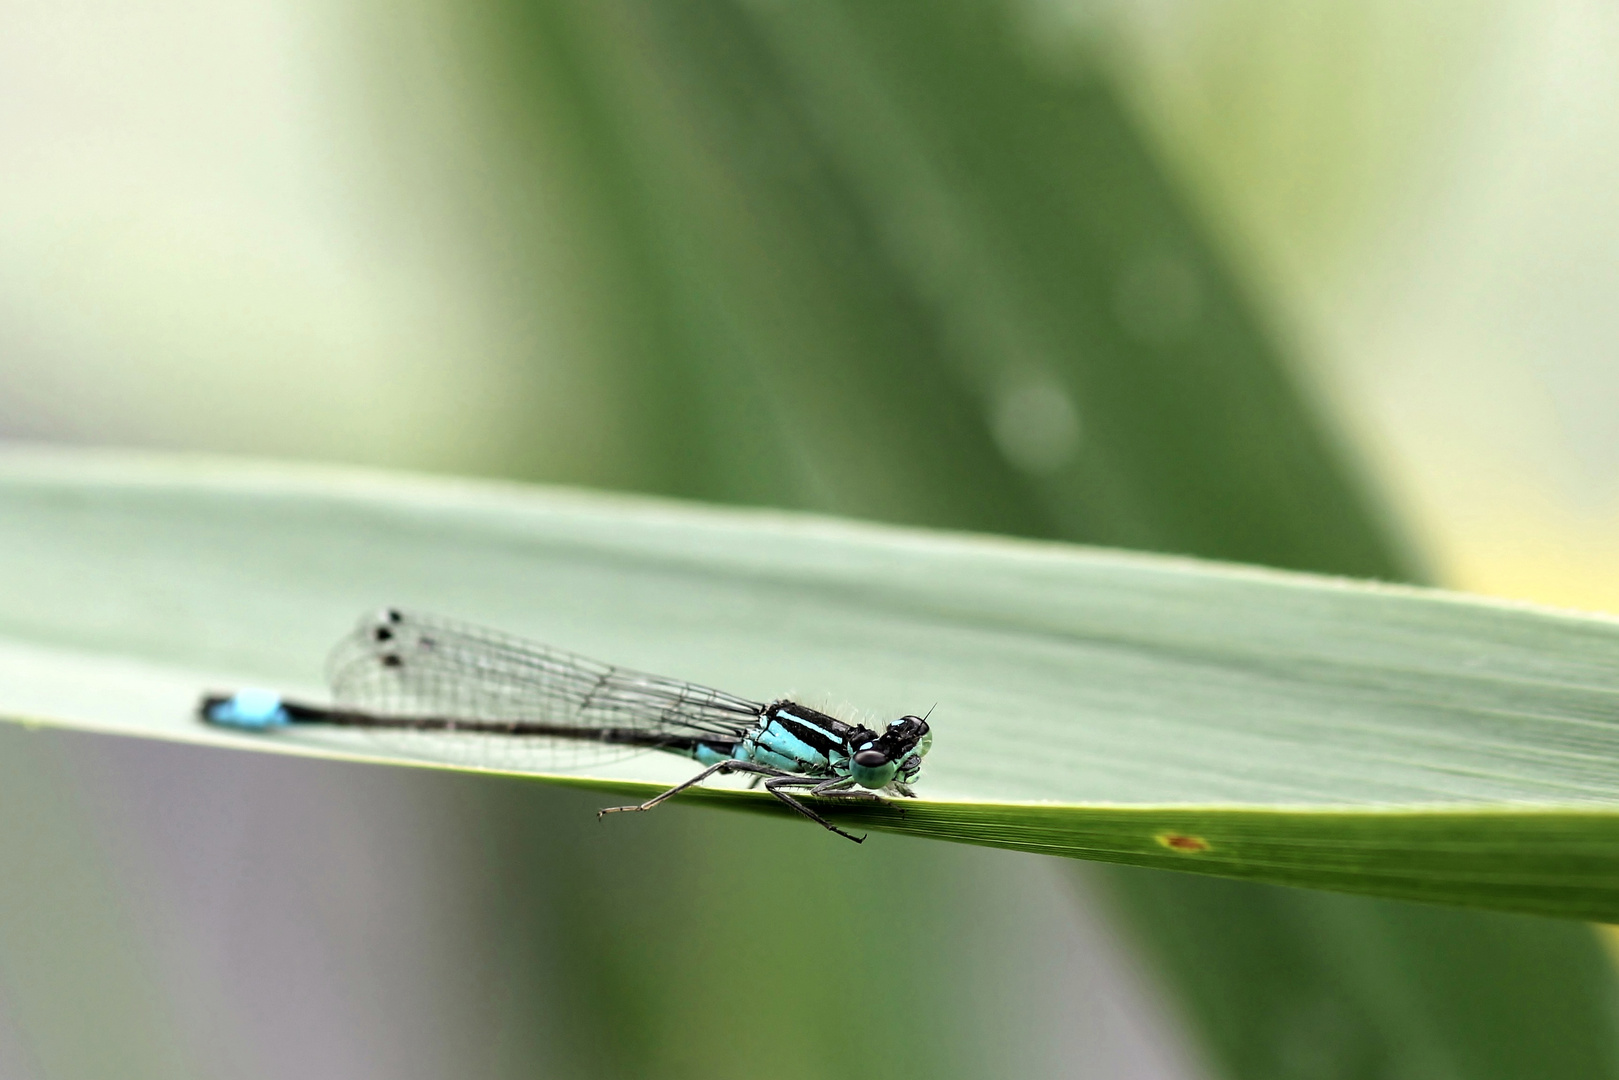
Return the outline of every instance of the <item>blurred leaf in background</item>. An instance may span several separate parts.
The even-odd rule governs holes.
[[[668,6],[539,4],[510,7],[497,42],[506,48],[508,89],[541,117],[567,111],[576,154],[582,219],[593,222],[611,279],[593,295],[601,317],[623,335],[624,396],[648,455],[669,471],[652,484],[675,494],[806,506],[894,520],[1043,535],[1389,578],[1397,566],[1250,317],[1103,84],[1083,73],[1052,79],[1035,66],[1016,9],[966,3],[933,9],[924,20],[904,5],[688,4]]]

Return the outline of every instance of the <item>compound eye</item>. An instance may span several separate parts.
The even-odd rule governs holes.
[[[854,757],[855,764],[865,768],[878,768],[888,763],[888,757],[880,750],[868,749],[857,753]]]

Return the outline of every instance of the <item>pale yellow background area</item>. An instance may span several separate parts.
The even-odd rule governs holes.
[[[1598,0],[1441,0],[1431,3],[1216,0],[1141,0],[1115,7],[1116,77],[1193,198],[1203,203],[1278,331],[1293,345],[1318,400],[1395,514],[1434,581],[1453,587],[1582,608],[1619,612],[1619,182],[1619,10]]]

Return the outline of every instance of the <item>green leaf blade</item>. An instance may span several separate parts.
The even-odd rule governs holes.
[[[328,754],[450,767],[317,736],[257,737],[207,729],[192,714],[198,692],[249,682],[317,694],[324,651],[361,612],[387,602],[447,612],[607,659],[760,697],[797,696],[881,718],[933,708],[936,738],[915,803],[838,811],[852,823],[944,839],[1269,882],[1593,919],[1619,919],[1619,668],[1619,621],[1429,591],[1073,547],[618,497],[322,470],[15,451],[0,458],[1,713],[18,718],[269,751]],[[689,773],[689,762],[656,754],[549,778],[624,793],[654,790]],[[754,810],[774,807],[758,792],[712,791],[695,798]]]

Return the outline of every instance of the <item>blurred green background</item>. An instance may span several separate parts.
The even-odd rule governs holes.
[[[1329,3],[817,0],[490,0],[476,4],[7,2],[0,62],[0,434],[15,438],[259,453],[567,482],[1439,583],[1602,608],[1619,606],[1615,322],[1619,15],[1593,2]],[[14,1076],[705,1076],[1510,1077],[1619,1076],[1615,977],[1598,935],[1585,926],[1327,896],[881,838],[851,852],[786,823],[672,809],[611,846],[590,825],[591,797],[509,783],[10,732],[0,735],[0,815],[17,823],[0,850],[0,1075]]]

